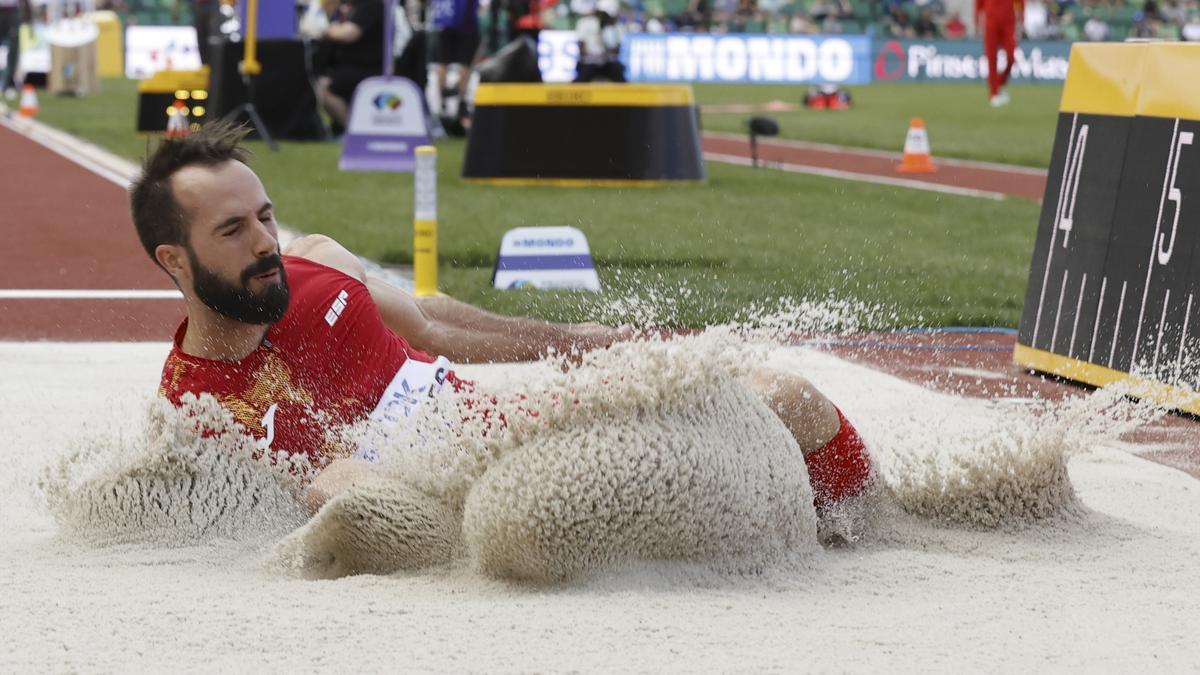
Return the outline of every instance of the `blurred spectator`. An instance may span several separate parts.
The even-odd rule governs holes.
[[[902,5],[898,4],[891,5],[887,23],[887,28],[888,34],[894,37],[904,38],[908,37],[910,38],[915,36],[915,31],[907,11]]]
[[[959,13],[954,11],[950,16],[945,23],[943,30],[944,37],[951,39],[962,39],[967,37],[967,25],[963,22]]]
[[[1049,26],[1049,12],[1042,0],[1026,0],[1023,18],[1025,36],[1030,39],[1038,40],[1048,38]]]
[[[941,37],[941,32],[937,24],[934,19],[934,8],[927,6],[921,9],[917,20],[914,25],[914,30],[917,37],[930,39]]]
[[[1183,26],[1181,32],[1182,40],[1195,42],[1200,41],[1200,13],[1194,12]]]
[[[1059,19],[1058,34],[1061,39],[1072,41],[1078,41],[1083,37],[1080,28],[1075,19],[1073,12],[1068,10],[1063,12]]]
[[[20,28],[22,21],[22,10],[28,10],[27,0],[0,0],[0,45],[6,46],[7,56],[4,65],[4,73],[3,78],[0,82],[0,89],[6,99],[14,101],[17,97],[17,90],[16,73],[19,65],[20,41]]]
[[[1108,39],[1111,31],[1109,26],[1105,21],[1095,16],[1091,16],[1084,25],[1083,30],[1085,38],[1090,41],[1103,41]]]
[[[819,32],[818,27],[813,23],[809,17],[802,13],[795,13],[789,22],[788,29],[790,33],[797,34],[814,34]]]
[[[1137,17],[1134,25],[1129,36],[1135,38],[1150,39],[1159,37],[1160,26],[1162,19],[1158,11],[1157,3],[1153,0],[1146,0],[1141,11]]]
[[[619,58],[622,33],[616,21],[620,5],[619,0],[596,0],[594,12],[578,19],[576,26],[580,57],[577,63],[577,75],[574,82],[591,82],[598,79],[613,82],[625,82],[624,67]]]

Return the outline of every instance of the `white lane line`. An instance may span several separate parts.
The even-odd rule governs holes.
[[[1155,344],[1153,360],[1152,359],[1151,375],[1157,370],[1159,355],[1165,329],[1165,321],[1169,307],[1170,289],[1166,289],[1163,308],[1157,338]]]
[[[1176,380],[1182,379],[1183,369],[1183,360],[1188,329],[1193,300],[1193,294],[1189,294],[1188,299],[1187,307],[1185,311],[1185,315],[1176,366]]]
[[[1055,251],[1055,245],[1057,241],[1057,234],[1063,209],[1067,177],[1070,172],[1066,169],[1071,166],[1072,154],[1075,149],[1075,132],[1078,113],[1072,116],[1071,130],[1068,139],[1067,155],[1062,178],[1056,201],[1054,219],[1052,223],[1052,234],[1048,252],[1042,284],[1039,297],[1034,329],[1030,343],[1031,348],[1036,346],[1044,305],[1045,295]]]
[[[1122,285],[1118,307],[1116,318],[1114,325],[1114,331],[1111,348],[1108,361],[1108,367],[1112,368],[1115,355],[1115,351],[1117,347],[1118,339],[1127,287],[1127,280]]]
[[[1069,345],[1067,355],[1074,358],[1074,352],[1079,321],[1084,294],[1087,282],[1088,275],[1085,273],[1082,278],[1077,304],[1075,311],[1074,322]]]
[[[1181,144],[1177,142],[1179,138],[1179,130],[1180,118],[1175,118],[1173,132],[1163,181],[1163,185],[1156,220],[1156,227],[1151,244],[1151,249],[1146,278],[1143,291],[1142,301],[1133,342],[1133,357],[1134,361],[1131,365],[1135,365],[1148,296],[1150,291],[1150,285],[1160,244],[1160,233],[1162,229],[1162,216],[1168,196],[1169,186],[1173,183],[1172,168],[1177,150],[1181,152]]]
[[[1094,356],[1098,333],[1098,327],[1100,321],[1107,281],[1107,277],[1105,275],[1102,279],[1102,284],[1096,310],[1096,315],[1091,338],[1091,344],[1087,361],[1090,363],[1095,363]]]
[[[1065,290],[1067,286],[1069,270],[1064,270],[1056,314],[1054,323],[1050,348],[1050,352],[1055,352],[1056,346],[1056,341],[1061,318],[1061,313],[1065,295]]]
[[[789,172],[865,182],[890,186],[923,190],[956,195],[991,199],[999,202],[1008,197],[1001,193],[944,185],[916,180],[886,177],[872,174],[853,172],[794,164],[759,160],[760,167],[783,170]],[[716,153],[705,152],[703,156],[708,161],[718,161],[743,166],[752,166],[752,158]]]
[[[758,140],[761,146],[777,146],[816,150],[840,154],[851,154],[870,157],[883,158],[899,161],[903,153],[881,150],[795,140],[774,138],[768,141]],[[1031,167],[967,159],[936,157],[938,164],[1003,171],[1041,177],[1047,177],[1047,170]],[[747,135],[727,132],[704,131],[702,137],[716,140],[737,141],[747,142]]]
[[[0,300],[25,299],[48,300],[93,300],[116,299],[183,299],[182,294],[177,290],[157,290],[89,289],[0,289]]]

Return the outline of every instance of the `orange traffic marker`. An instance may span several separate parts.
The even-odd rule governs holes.
[[[932,161],[929,140],[923,120],[919,118],[913,118],[910,123],[905,142],[902,159],[896,168],[897,172],[910,173],[931,173],[938,170]]]
[[[21,117],[32,118],[37,116],[39,109],[36,92],[32,84],[25,83],[23,87],[19,103],[18,113]]]
[[[168,119],[165,132],[165,138],[170,139],[176,139],[183,138],[189,135],[190,131],[190,126],[187,107],[182,101],[176,100],[168,114]]]

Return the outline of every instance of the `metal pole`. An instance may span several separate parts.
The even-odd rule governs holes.
[[[415,151],[416,165],[414,175],[414,253],[413,257],[415,290],[416,296],[432,296],[438,294],[437,211],[437,179],[436,166],[437,152],[434,146],[418,146]]]

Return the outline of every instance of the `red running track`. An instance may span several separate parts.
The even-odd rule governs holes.
[[[0,234],[7,244],[0,258],[0,293],[31,290],[111,290],[122,291],[175,290],[168,277],[149,259],[138,242],[129,214],[126,189],[7,128],[0,126]],[[185,311],[181,299],[15,299],[0,297],[0,340],[126,341],[131,340],[168,340]]]

